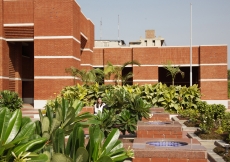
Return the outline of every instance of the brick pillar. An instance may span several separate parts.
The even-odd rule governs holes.
[[[21,43],[19,42],[15,43],[8,43],[9,47],[9,67],[8,65],[9,73],[9,90],[14,91],[19,94],[20,97],[22,97],[22,82],[21,78],[22,70],[22,50]]]
[[[15,49],[16,47],[15,52],[15,58],[14,56],[15,60],[15,92],[18,93],[19,96],[22,97],[22,81],[21,77],[22,73],[22,47],[21,42],[17,43],[16,42]]]

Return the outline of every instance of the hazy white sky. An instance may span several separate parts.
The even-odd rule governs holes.
[[[164,38],[167,46],[179,46],[190,45],[190,3],[192,3],[192,45],[206,45],[227,44],[229,50],[230,40],[230,0],[141,0],[77,0],[77,2],[80,6],[83,14],[93,22],[95,26],[95,39],[107,39],[114,40],[118,39],[118,14],[119,16],[119,38],[124,40],[128,46],[129,41],[139,40],[140,37],[145,38],[145,30],[150,29],[154,29],[157,37],[160,36]],[[228,58],[228,67],[230,70],[230,56]],[[102,27],[100,24],[102,19]],[[228,57],[230,53],[228,52]]]

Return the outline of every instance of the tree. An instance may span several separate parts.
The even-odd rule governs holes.
[[[176,75],[180,73],[182,77],[183,78],[184,78],[184,74],[185,75],[183,71],[181,71],[179,66],[173,66],[169,60],[167,65],[164,65],[164,67],[167,71],[168,70],[167,76],[170,76],[171,74],[172,78],[172,84],[174,87],[174,82]]]
[[[105,68],[104,72],[106,80],[107,79],[108,79],[112,76],[113,76],[113,80],[114,80],[116,85],[121,85],[125,84],[128,79],[133,77],[133,73],[131,72],[130,71],[127,75],[123,76],[122,77],[122,72],[124,68],[128,65],[132,64],[132,65],[134,64],[140,66],[140,63],[134,60],[133,61],[129,61],[124,63],[123,65],[119,66],[115,66],[109,62],[108,62],[106,67]]]
[[[65,69],[66,72],[71,74],[74,78],[74,83],[75,85],[75,81],[77,76],[83,83],[88,85],[89,84],[97,82],[97,83],[103,80],[104,78],[104,72],[102,70],[98,68],[89,70],[85,70],[85,69],[80,70],[74,67],[70,67],[70,68]]]

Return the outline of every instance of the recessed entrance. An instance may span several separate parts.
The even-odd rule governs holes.
[[[184,72],[185,74],[183,79],[181,75],[180,74],[180,73],[176,75],[175,79],[175,83],[173,84],[178,85],[185,86],[189,87],[190,85],[190,67],[180,67],[180,70]],[[171,75],[167,76],[168,71],[164,68],[163,67],[159,67],[158,70],[158,78],[159,82],[161,82],[167,85],[168,86],[172,85],[172,79]],[[199,86],[199,67],[192,67],[192,84],[198,84]]]

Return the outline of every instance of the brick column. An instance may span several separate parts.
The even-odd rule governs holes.
[[[228,97],[227,86],[228,86],[227,75],[227,46],[225,45],[218,45],[216,46],[200,46],[200,85],[202,96],[203,94],[202,99],[205,100],[210,103],[219,103],[223,104],[227,107],[228,103],[227,101]]]

